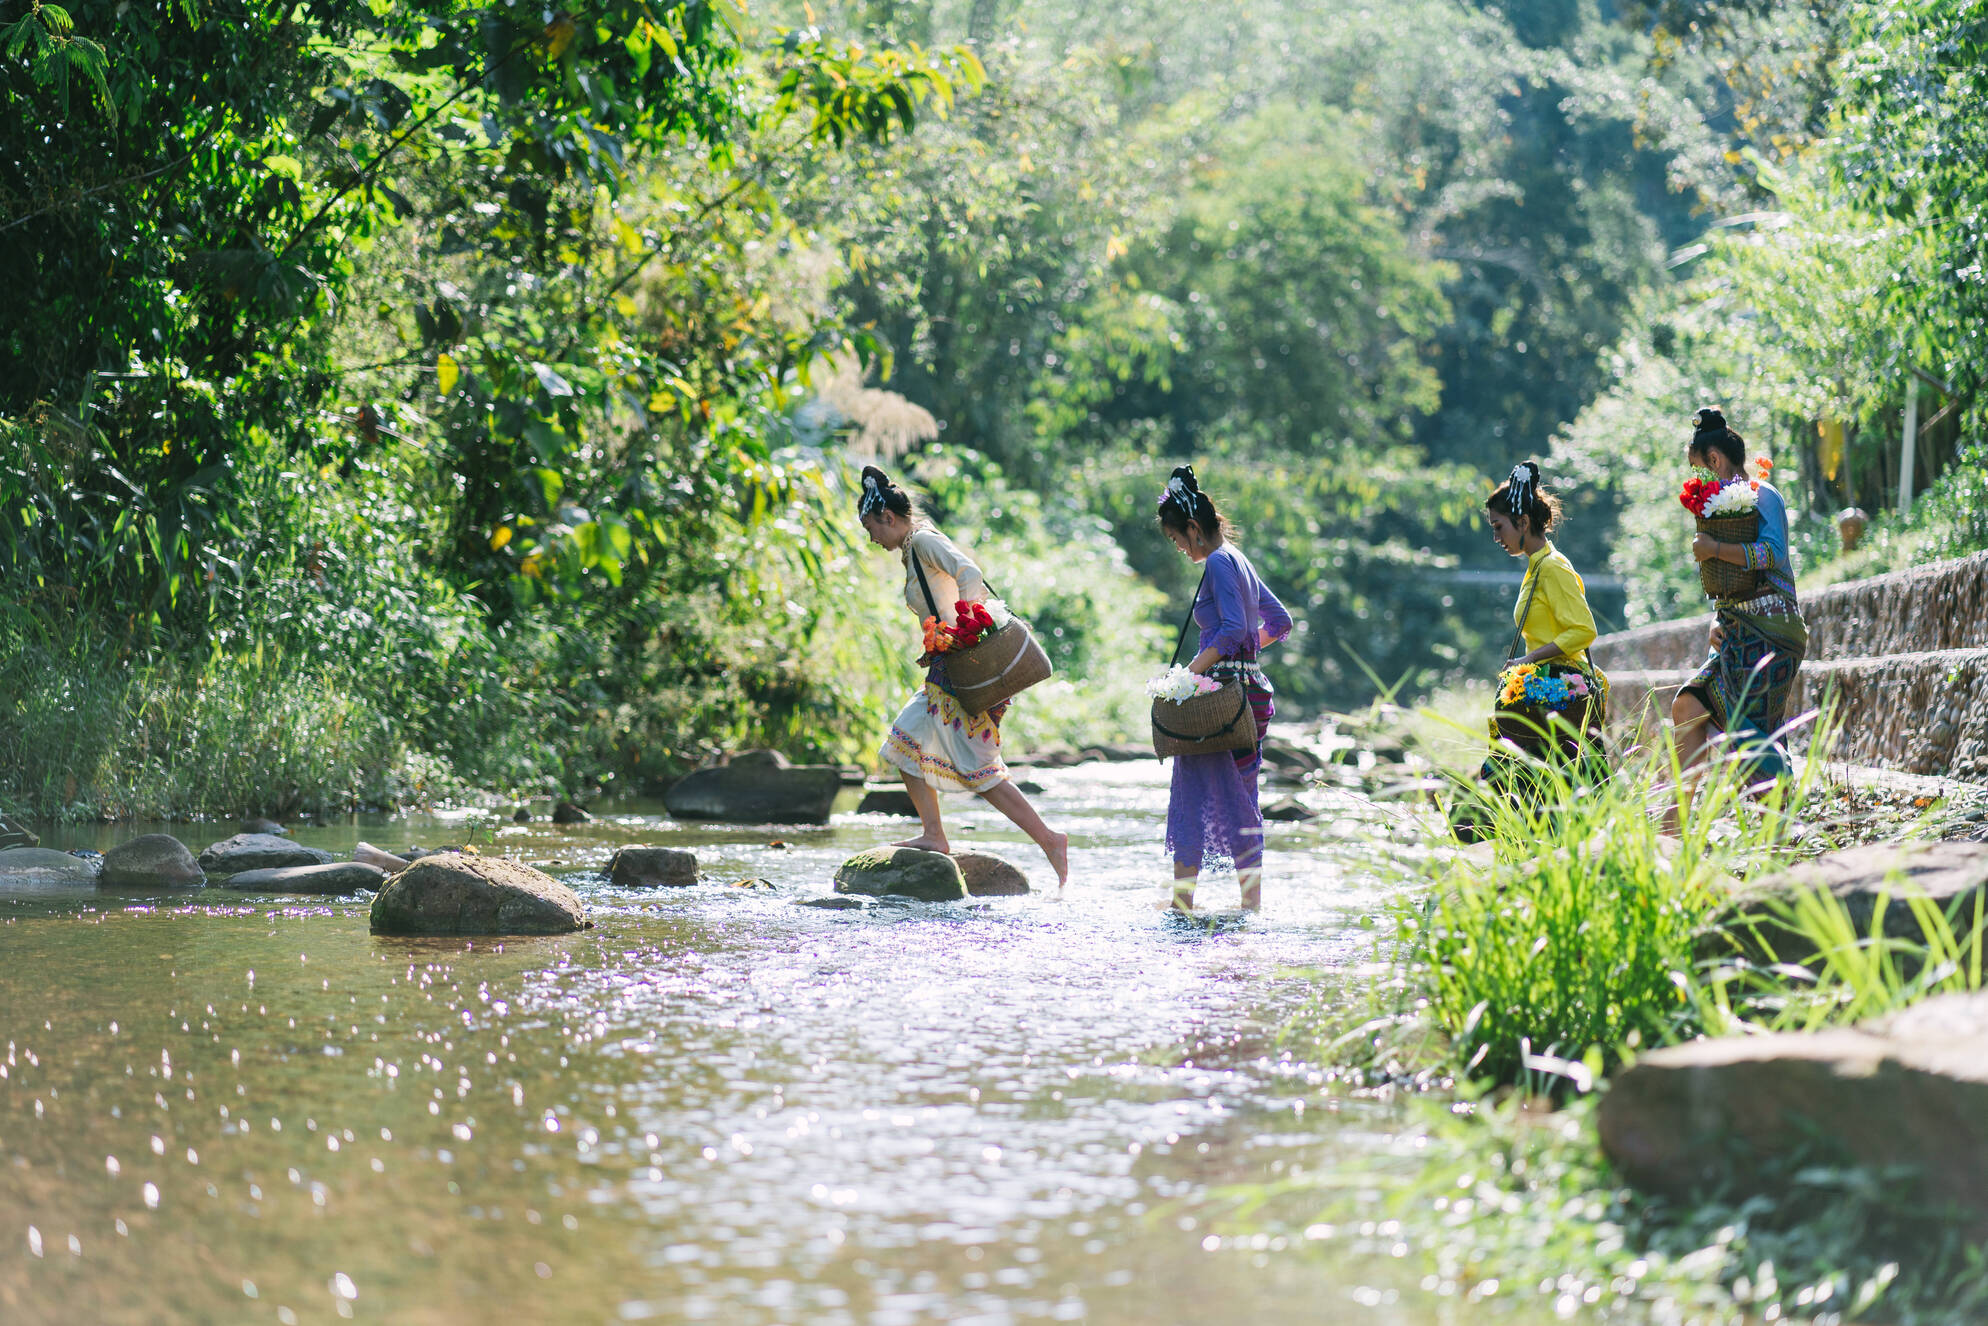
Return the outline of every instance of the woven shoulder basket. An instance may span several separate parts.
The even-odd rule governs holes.
[[[1213,754],[1252,748],[1258,740],[1255,718],[1244,683],[1231,679],[1218,691],[1197,695],[1180,702],[1154,699],[1151,722],[1155,754],[1161,758],[1182,755]]]
[[[945,654],[945,676],[949,689],[969,712],[980,715],[1053,675],[1053,665],[1025,622],[1011,616],[1006,625],[984,636],[975,646]]]
[[[1701,583],[1706,597],[1716,599],[1741,599],[1753,597],[1760,589],[1764,579],[1761,572],[1717,559],[1708,559],[1698,564]],[[1697,531],[1724,543],[1747,544],[1757,541],[1760,534],[1760,514],[1756,511],[1697,519]]]
[[[1253,748],[1260,738],[1246,688],[1240,679],[1231,678],[1217,691],[1195,695],[1179,703],[1155,697],[1152,705],[1151,722],[1155,753],[1161,759],[1182,755],[1214,754]],[[1204,568],[1201,584],[1197,586],[1168,665],[1176,663],[1193,621],[1193,609],[1208,574]]]
[[[1052,663],[1026,623],[1011,613],[1009,621],[971,647],[944,654],[944,686],[971,715],[983,714],[1054,674]],[[933,617],[942,617],[916,551],[909,557]]]

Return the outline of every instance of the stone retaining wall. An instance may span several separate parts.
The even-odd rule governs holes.
[[[1839,730],[1829,758],[1916,773],[1988,782],[1988,553],[1827,588],[1803,602],[1812,647],[1790,700],[1790,716],[1802,714],[1832,696]],[[1612,681],[1611,710],[1618,727],[1632,737],[1648,737],[1668,711],[1671,695],[1704,659],[1709,615],[1603,636],[1591,651]]]
[[[1802,603],[1810,634],[1811,660],[1869,658],[1887,655],[1988,647],[1988,552],[1825,588]],[[1614,676],[1616,671],[1694,669],[1704,656],[1710,613],[1699,616],[1650,625],[1601,637],[1590,650],[1598,664]]]

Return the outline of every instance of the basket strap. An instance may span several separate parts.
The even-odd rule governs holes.
[[[1521,658],[1524,653],[1524,627],[1529,618],[1532,605],[1537,592],[1540,575],[1536,573],[1531,576],[1523,606],[1519,615],[1514,637],[1505,655],[1506,659]],[[1528,571],[1533,570],[1529,564]]]
[[[914,545],[910,550],[910,559],[932,616],[943,621],[938,609],[928,581],[922,566],[922,561]],[[999,594],[983,574],[981,582],[989,595],[999,599]],[[1010,615],[1014,615],[1011,608]]]
[[[1169,660],[1169,668],[1177,663],[1179,654],[1186,641],[1188,631],[1193,624],[1194,610],[1199,600],[1201,589],[1205,584],[1208,572],[1204,560],[1204,571],[1190,602],[1188,610]]]
[[[1236,715],[1224,725],[1211,733],[1191,735],[1174,732],[1162,724],[1156,717],[1152,719],[1152,727],[1163,735],[1177,740],[1188,741],[1204,741],[1227,733],[1234,729],[1249,710],[1250,704],[1248,693],[1245,689]]]

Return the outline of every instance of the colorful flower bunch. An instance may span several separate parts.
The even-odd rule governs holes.
[[[1751,463],[1756,478],[1750,480],[1736,479],[1723,484],[1715,478],[1692,477],[1685,482],[1679,496],[1680,503],[1697,518],[1703,519],[1720,516],[1739,515],[1756,510],[1758,506],[1758,490],[1773,468],[1772,462],[1764,457],[1756,457]]]
[[[1180,703],[1200,694],[1212,693],[1221,689],[1222,683],[1208,676],[1194,673],[1184,666],[1174,665],[1164,674],[1148,682],[1146,689],[1149,697]]]
[[[1575,701],[1587,698],[1591,692],[1586,678],[1578,673],[1556,677],[1537,664],[1523,664],[1506,669],[1500,676],[1500,704],[1506,707],[1525,705],[1541,709],[1558,710]]]
[[[992,605],[961,600],[955,603],[956,624],[949,626],[933,615],[924,619],[924,645],[927,656],[972,648],[981,642],[985,635],[998,629],[1006,615],[1002,605],[995,601]],[[996,610],[1003,610],[997,619]]]

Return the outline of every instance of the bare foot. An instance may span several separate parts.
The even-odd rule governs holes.
[[[894,843],[893,846],[936,852],[943,854],[950,854],[949,841],[943,837],[936,838],[921,834],[920,836]]]
[[[1068,883],[1068,835],[1061,833],[1051,833],[1050,842],[1043,849],[1057,877],[1059,889]]]

